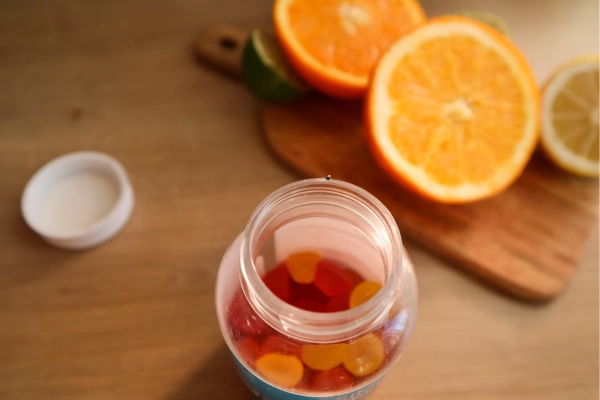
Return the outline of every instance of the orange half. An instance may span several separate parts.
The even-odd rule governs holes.
[[[333,96],[347,98],[358,98],[363,96],[367,88],[371,72],[382,55],[393,42],[425,21],[425,15],[418,0],[275,0],[273,14],[276,33],[289,60],[298,72],[305,80],[321,91]]]
[[[506,188],[521,174],[531,156],[538,139],[540,126],[540,95],[532,71],[521,52],[506,38],[483,23],[465,17],[451,16],[432,19],[395,43],[381,60],[374,73],[366,104],[367,126],[372,151],[380,164],[398,181],[431,199],[449,203],[464,203],[492,196]]]

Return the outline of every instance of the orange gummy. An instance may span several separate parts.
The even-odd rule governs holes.
[[[302,252],[300,253],[295,253],[288,256],[286,263],[290,275],[295,282],[303,284],[308,284],[314,282],[317,265],[321,260],[321,256],[319,254],[312,252]]]
[[[307,367],[320,371],[328,370],[337,366],[343,362],[345,353],[346,344],[325,344],[321,345],[306,345],[302,346],[302,360]]]
[[[349,303],[350,308],[355,308],[366,302],[378,293],[382,286],[379,283],[367,281],[361,283],[354,288],[350,296]]]
[[[349,372],[358,377],[364,377],[370,375],[381,367],[384,361],[385,355],[384,347],[380,338],[374,334],[368,334],[346,345],[343,363],[345,367]]]
[[[256,362],[256,367],[259,373],[262,375],[272,383],[287,388],[295,387],[303,379],[304,369],[303,365],[297,357],[275,353],[269,353],[259,358]]]

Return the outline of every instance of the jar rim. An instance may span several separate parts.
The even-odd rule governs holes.
[[[242,288],[251,306],[264,321],[276,330],[295,339],[320,343],[327,343],[351,339],[378,325],[386,317],[400,286],[400,277],[402,273],[402,242],[400,232],[392,215],[380,201],[362,188],[346,182],[328,178],[309,179],[295,182],[282,187],[265,198],[254,211],[249,220],[243,233],[240,251],[240,279]],[[324,313],[308,311],[297,308],[280,299],[268,289],[257,272],[253,252],[257,243],[257,236],[261,234],[261,224],[265,224],[266,214],[296,195],[327,194],[333,199],[337,198],[346,200],[350,200],[381,223],[381,230],[377,230],[382,235],[388,258],[385,267],[385,281],[378,293],[362,305],[352,309],[333,313]]]

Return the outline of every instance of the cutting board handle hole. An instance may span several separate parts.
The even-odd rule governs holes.
[[[233,38],[226,36],[221,38],[219,42],[221,47],[224,49],[228,50],[232,50],[237,49],[239,45],[237,41]]]

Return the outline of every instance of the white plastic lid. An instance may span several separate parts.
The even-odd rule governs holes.
[[[60,248],[77,250],[88,248],[101,244],[119,232],[128,220],[134,205],[134,193],[124,168],[117,160],[105,154],[97,152],[75,152],[54,159],[38,170],[28,183],[24,191],[21,202],[22,214],[27,224],[46,241]]]

